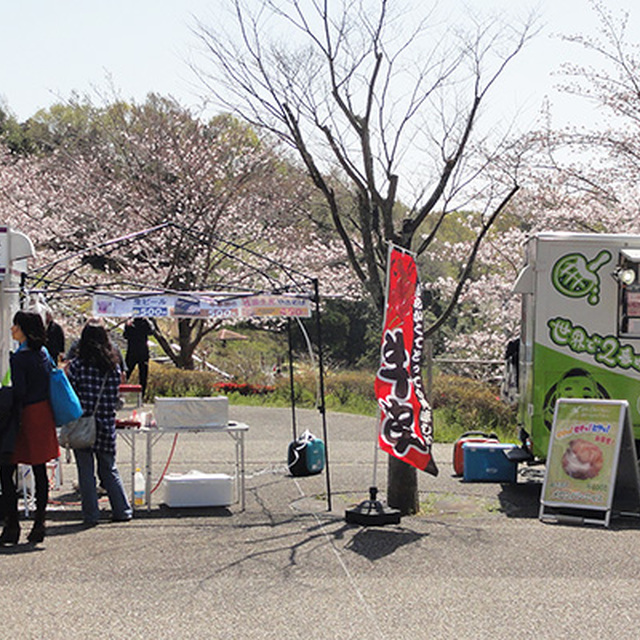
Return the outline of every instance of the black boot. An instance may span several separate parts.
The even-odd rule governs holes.
[[[42,543],[45,537],[45,526],[44,521],[35,521],[31,530],[28,536],[28,541],[33,544]]]
[[[4,515],[4,524],[2,532],[0,534],[0,545],[4,545],[17,544],[20,533],[16,487],[14,478],[16,469],[16,466],[8,463],[0,463],[0,475],[2,486],[1,504]]]
[[[14,545],[18,543],[20,532],[20,526],[17,518],[9,517],[5,521],[4,526],[0,535],[0,545]]]
[[[34,522],[33,526],[28,536],[28,541],[33,544],[40,543],[44,540],[45,536],[45,509],[37,509],[35,513]]]
[[[34,524],[28,536],[28,541],[34,545],[43,541],[45,537],[45,516],[48,499],[48,480],[45,464],[41,464],[32,466],[35,482],[35,487],[36,507],[34,517]]]

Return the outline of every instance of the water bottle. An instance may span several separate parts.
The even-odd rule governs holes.
[[[134,504],[137,508],[137,506],[143,506],[145,502],[145,480],[140,468],[136,468],[136,471],[134,477]]]

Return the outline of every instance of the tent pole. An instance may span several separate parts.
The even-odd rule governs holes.
[[[295,402],[294,372],[293,367],[292,325],[290,316],[287,320],[288,340],[289,379],[290,385],[290,392],[292,415],[292,420],[293,440],[297,439],[296,409]]]
[[[19,307],[21,310],[25,308],[26,299],[26,272],[22,272],[20,276],[19,295]]]
[[[319,390],[319,404],[318,408],[321,414],[322,418],[323,437],[325,448],[326,481],[327,495],[327,507],[330,512],[332,508],[330,478],[328,437],[327,431],[324,380],[323,349],[320,312],[320,301],[318,279],[314,277],[313,281],[314,291],[314,297],[316,309],[316,326],[318,350]]]

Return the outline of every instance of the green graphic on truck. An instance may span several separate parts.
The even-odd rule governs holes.
[[[638,383],[625,375],[620,368],[603,368],[597,364],[589,364],[572,356],[541,345],[536,343],[534,350],[535,363],[532,396],[537,409],[530,417],[529,427],[533,436],[534,454],[545,459],[547,451],[555,406],[557,398],[579,398],[608,399],[625,398],[629,400],[632,422],[635,426],[635,437],[640,438],[640,415],[638,411],[638,405],[634,400],[640,391]]]
[[[556,290],[563,295],[573,298],[587,297],[587,301],[592,305],[598,304],[601,284],[598,270],[613,259],[611,253],[602,249],[594,259],[588,261],[586,257],[579,253],[570,253],[560,258],[555,264],[552,271],[552,283]]]

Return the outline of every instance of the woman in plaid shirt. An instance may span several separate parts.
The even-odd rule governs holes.
[[[122,522],[132,519],[132,511],[115,461],[116,447],[115,421],[121,375],[117,350],[113,346],[106,330],[100,322],[89,321],[82,331],[78,347],[78,356],[68,364],[67,374],[79,397],[85,415],[91,415],[95,407],[96,429],[96,442],[92,448],[74,450],[82,503],[83,521],[89,526],[97,524],[100,514],[96,489],[95,466],[97,461],[97,473],[110,501],[113,521]],[[96,406],[103,382],[104,388]]]

